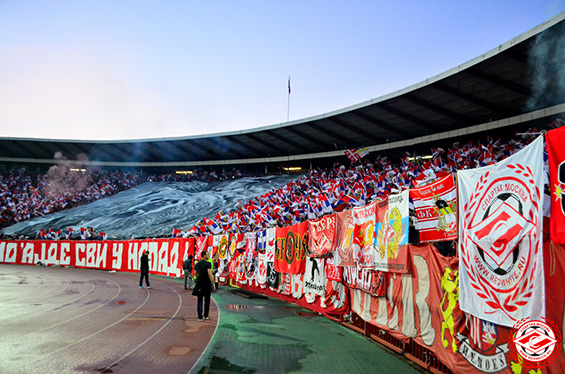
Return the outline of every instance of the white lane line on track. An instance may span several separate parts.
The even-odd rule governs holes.
[[[22,299],[27,298],[29,293],[33,292],[37,292],[37,290],[45,286],[46,284],[44,280],[42,279],[45,277],[37,276],[37,275],[33,277],[36,278],[40,280],[40,282],[39,286],[33,286],[33,284],[29,283],[27,283],[33,287],[34,288],[32,288],[26,292],[20,293],[19,292],[18,297],[12,298],[13,299],[2,300],[3,305],[4,304],[10,302],[16,301]],[[22,276],[16,273],[12,273],[14,274],[9,274],[19,277],[21,280]]]
[[[122,290],[120,285],[116,282],[109,280],[113,283],[118,287],[118,291],[114,297],[103,304],[102,304],[97,307],[86,312],[69,319],[48,327],[44,328],[40,330],[24,334],[23,336],[26,336],[32,334],[40,333],[53,328],[69,322],[93,312],[102,307],[103,307],[111,302],[117,298],[120,294]]]
[[[193,365],[187,373],[188,374],[190,374],[192,371],[197,365],[205,356],[209,356],[209,355],[208,351],[213,348],[214,339],[218,328],[221,316],[221,311],[217,303],[212,298],[212,300],[216,306],[217,311],[218,313],[218,317],[216,323],[216,325],[214,331],[206,348],[205,348],[200,356]]]
[[[119,320],[109,325],[102,329],[98,330],[98,331],[87,336],[66,346],[56,350],[48,354],[34,360],[29,363],[32,364],[45,359],[53,355],[69,348],[84,341],[97,335],[119,323],[135,313],[147,303],[150,297],[150,293],[148,291],[145,301],[133,311],[125,316]]]
[[[64,306],[70,303],[73,303],[83,298],[88,296],[94,289],[95,288],[94,284],[92,280],[89,280],[90,286],[90,290],[89,290],[84,294],[72,300],[63,302],[59,304],[53,306],[52,305],[50,309],[44,310],[39,310],[35,312],[35,313],[22,315],[21,317],[27,319],[36,315],[42,315],[42,314],[55,311],[56,309]],[[31,333],[27,333],[22,336],[24,336],[29,334]],[[44,330],[40,330],[38,331],[42,331]]]
[[[178,314],[182,306],[182,298],[179,292],[175,289],[168,285],[165,285],[174,291],[177,295],[179,299],[179,305],[176,311],[172,317],[170,317],[168,321],[158,330],[144,341],[127,353],[120,358],[109,365],[108,365],[103,369],[99,372],[104,372],[112,367],[133,353],[144,345],[152,339],[161,332],[164,328],[168,326],[171,322]]]
[[[6,300],[2,300],[2,303],[5,304],[12,303],[22,299],[26,299],[29,298],[29,294],[34,291],[36,295],[37,293],[37,288],[36,288],[29,290],[28,292],[20,293],[19,292],[18,297]],[[64,281],[67,283],[63,290],[57,291],[48,295],[42,294],[40,293],[41,296],[46,296],[51,297],[56,295],[61,292],[65,291],[68,287],[69,286],[68,282]],[[42,280],[42,283],[38,288],[42,288],[48,284]],[[56,276],[56,278],[61,278],[60,276]]]

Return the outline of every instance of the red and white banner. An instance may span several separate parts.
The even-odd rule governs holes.
[[[512,326],[519,320],[526,317],[537,319],[545,317],[543,258],[542,250],[543,164],[543,137],[539,137],[517,153],[496,164],[476,169],[458,171],[459,199],[460,212],[459,216],[460,238],[459,245],[460,267],[460,304],[462,310],[482,319],[504,326]]]
[[[407,260],[408,262],[408,238],[409,216],[409,196],[408,189],[398,194],[389,195],[387,201],[377,202],[375,230],[375,240],[376,254],[374,264],[374,269],[379,271],[396,272],[404,273],[408,271]]]
[[[307,230],[307,223],[305,222],[299,224],[282,228],[276,228],[275,260],[274,260],[275,270],[280,273],[297,274],[304,273],[306,264]]]
[[[457,239],[457,217],[456,219],[457,208],[456,191],[452,175],[448,174],[432,184],[408,190],[413,201],[415,209],[415,214],[418,221],[418,226],[420,242],[431,242]]]
[[[257,236],[255,232],[249,232],[244,234],[245,240],[245,253],[246,261],[251,263],[256,256],[257,242]]]
[[[355,226],[354,225],[353,242],[353,258],[360,268],[373,269],[375,262],[376,255],[375,246],[375,235],[376,203],[372,203],[363,207],[355,208],[352,210],[352,214]]]
[[[343,267],[344,280],[344,284],[351,289],[359,289],[373,296],[384,296],[386,288],[386,273],[380,271],[376,271],[372,269],[362,268],[358,266]]]
[[[207,247],[208,237],[204,236],[205,237],[196,237],[195,240],[195,262],[199,260],[200,259],[203,251],[207,250]]]
[[[246,239],[244,235],[245,234],[230,234],[228,252],[230,257],[232,257],[236,256],[236,252],[241,253],[245,252]]]
[[[71,266],[75,267],[134,272],[139,270],[141,256],[145,251],[149,251],[150,265],[150,273],[175,277],[180,277],[182,273],[182,264],[185,254],[191,252],[191,240],[180,238],[174,239],[138,240],[124,241],[0,241],[0,263],[9,263],[25,265],[34,265],[39,262],[48,265]]]
[[[556,243],[565,243],[565,126],[549,131],[546,135],[549,169],[551,200],[551,210],[550,233],[552,241]]]
[[[337,217],[334,213],[330,215],[327,215],[317,220],[308,220],[308,232],[309,238],[308,253],[310,257],[325,257],[331,255],[335,245],[337,230]]]
[[[334,262],[335,266],[354,266],[353,255],[353,243],[355,224],[351,211],[344,211],[336,214],[337,218],[338,237],[337,244],[334,254]]]
[[[272,227],[274,228],[268,228],[265,230],[266,238],[265,252],[266,256],[266,261],[269,262],[274,262],[275,260],[275,253],[276,245],[275,247],[276,235],[276,228]]]
[[[441,288],[439,278],[445,271],[450,271],[448,260],[440,255],[429,245],[410,246],[412,259],[410,271],[406,274],[384,273],[387,279],[386,295],[376,297],[360,289],[350,289],[351,302],[352,310],[367,322],[382,328],[398,339],[404,341],[408,341],[409,337],[416,339],[421,344],[430,348],[435,344],[443,349],[442,340],[456,345],[454,324],[457,317],[454,313],[456,304],[442,305]],[[452,315],[452,320],[448,323],[442,323],[442,318]],[[456,293],[451,288],[451,296],[456,298]]]
[[[342,279],[343,267],[339,267],[334,265],[334,259],[331,257],[326,259],[326,266],[325,270],[327,279],[333,281],[342,282]]]
[[[187,238],[188,244],[185,248],[184,254],[182,256],[183,261],[188,258],[189,255],[193,256],[193,262],[194,260],[195,240],[194,236],[189,238]]]

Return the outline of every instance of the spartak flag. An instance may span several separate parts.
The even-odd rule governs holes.
[[[337,244],[334,254],[334,260],[335,266],[354,266],[353,255],[353,240],[355,227],[355,223],[351,211],[345,211],[336,214],[337,218],[338,237]]]
[[[206,236],[198,236],[200,237],[196,237],[195,244],[195,259],[196,261],[201,259],[201,256],[202,252],[207,250],[208,237]]]
[[[565,127],[560,127],[549,131],[546,135],[549,169],[551,200],[551,209],[550,232],[551,240],[556,243],[565,243],[565,145]]]
[[[541,136],[520,151],[496,164],[476,169],[458,171],[459,228],[460,232],[459,249],[459,302],[462,310],[479,318],[499,325],[512,327],[518,320],[528,317],[536,321],[545,317],[545,290],[542,240],[543,174],[543,138]]]
[[[278,273],[297,274],[304,273],[306,264],[307,242],[307,223],[304,222],[299,224],[282,228],[276,228],[276,236],[274,268]]]
[[[415,210],[415,214],[418,220],[418,225],[420,240],[422,242],[431,242],[457,239],[457,217],[456,219],[457,208],[456,191],[452,175],[448,174],[434,183],[421,187],[410,189],[409,193],[414,203]]]
[[[408,247],[409,207],[409,192],[406,190],[398,194],[389,195],[387,200],[375,203],[377,204],[375,232],[375,246],[377,250],[374,269],[387,272],[395,272],[404,273],[408,272]]]
[[[376,256],[374,241],[376,213],[376,202],[375,202],[363,207],[353,208],[352,213],[353,219],[355,224],[353,238],[353,251],[354,261],[362,268],[367,268],[371,269],[374,267],[374,263]]]
[[[326,257],[331,255],[335,245],[336,240],[337,228],[336,230],[337,216],[334,214],[330,215],[327,215],[317,220],[311,221],[307,221],[308,225],[308,236],[309,240],[308,249],[308,253],[310,257]]]

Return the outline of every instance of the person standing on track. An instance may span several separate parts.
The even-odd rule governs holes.
[[[145,277],[146,288],[152,288],[150,285],[148,276],[149,274],[149,262],[150,260],[148,256],[149,255],[149,251],[145,251],[141,257],[140,260],[140,270],[141,276],[140,274],[139,288],[143,289],[143,280]]]
[[[183,263],[184,277],[184,288],[185,290],[194,288],[194,280],[192,275],[193,265],[193,256],[189,255],[187,259],[185,259]]]
[[[214,277],[212,273],[210,261],[208,261],[209,257],[209,253],[204,251],[201,256],[202,259],[195,265],[196,277],[196,284],[192,294],[197,296],[197,308],[198,320],[200,323],[204,319],[209,319],[210,298],[212,289],[215,289],[214,281]],[[203,309],[203,300],[204,302],[204,312]]]

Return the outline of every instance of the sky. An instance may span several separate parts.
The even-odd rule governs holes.
[[[378,0],[356,1],[245,1],[180,1],[0,0],[0,137],[59,139],[114,140],[178,137],[239,131],[287,123],[338,110],[385,95],[426,80],[479,56],[523,33],[565,10],[565,0],[429,1],[390,1]]]

